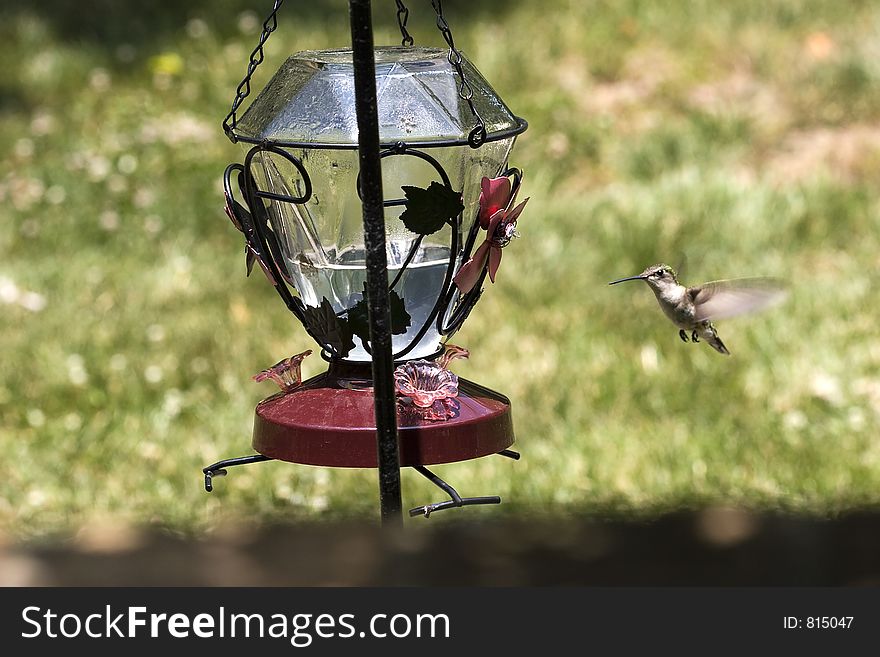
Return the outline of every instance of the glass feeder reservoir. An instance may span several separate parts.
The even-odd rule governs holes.
[[[466,243],[475,230],[482,178],[501,176],[516,135],[526,126],[514,116],[483,78],[465,59],[461,64],[473,93],[472,100],[490,138],[476,149],[468,143],[475,117],[459,94],[459,78],[444,49],[394,47],[375,50],[383,181],[385,193],[386,254],[393,304],[393,348],[395,360],[431,357],[441,351],[441,341],[460,327],[452,311],[460,301],[450,278],[466,253]],[[266,233],[267,249],[256,250],[273,259],[281,278],[299,294],[293,305],[299,309],[307,329],[331,358],[365,363],[371,359],[356,309],[363,299],[366,270],[361,204],[358,193],[357,121],[355,116],[351,50],[301,52],[289,58],[237,124],[235,136],[249,148],[244,160],[252,181],[251,197],[262,200],[271,231]],[[328,306],[341,321],[339,326],[319,326],[316,317],[329,318]],[[421,202],[427,208],[411,210],[409,204]]]

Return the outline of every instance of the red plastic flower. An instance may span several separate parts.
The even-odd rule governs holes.
[[[496,273],[501,261],[502,250],[516,235],[516,221],[529,199],[513,207],[519,185],[513,190],[509,177],[492,178],[482,177],[478,219],[481,227],[487,231],[486,238],[473,255],[460,269],[453,280],[462,293],[467,293],[475,286],[487,262],[489,278],[494,283]]]

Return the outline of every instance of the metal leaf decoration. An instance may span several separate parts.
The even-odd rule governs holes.
[[[367,294],[365,283],[362,297],[348,312],[348,325],[353,334],[359,336],[365,344],[369,339],[369,328]],[[393,290],[389,292],[389,304],[391,328],[391,334],[396,335],[406,333],[411,324],[411,316],[406,312],[404,300]]]
[[[407,229],[414,233],[425,235],[432,234],[442,229],[444,225],[454,219],[464,208],[460,192],[435,181],[426,189],[413,186],[402,186],[406,199],[406,208],[400,217]]]
[[[319,343],[329,346],[339,357],[344,357],[354,348],[353,333],[348,321],[337,316],[329,300],[324,296],[320,306],[316,307],[306,306],[303,312],[304,316],[303,323],[308,333],[314,337]]]

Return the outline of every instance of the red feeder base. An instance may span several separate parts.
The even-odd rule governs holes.
[[[374,400],[368,368],[344,363],[331,363],[330,370],[307,381],[291,392],[277,394],[260,402],[256,409],[253,444],[255,450],[266,457],[301,464],[335,467],[377,467],[376,429],[374,422]],[[447,420],[433,421],[413,417],[410,413],[398,413],[400,466],[419,466],[468,460],[501,452],[514,443],[514,437],[509,400],[499,393],[460,378],[458,400],[460,408],[456,416]]]

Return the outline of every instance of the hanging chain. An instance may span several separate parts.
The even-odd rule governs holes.
[[[468,142],[471,148],[478,148],[486,141],[487,133],[484,123],[473,102],[473,90],[464,73],[462,65],[462,56],[456,48],[451,30],[443,14],[442,5],[442,0],[430,0],[437,15],[437,25],[449,47],[448,60],[455,69],[460,79],[459,95],[468,105],[476,121],[475,125],[468,135]]]
[[[234,131],[238,122],[237,112],[243,101],[251,92],[251,79],[256,69],[264,61],[264,53],[263,48],[272,32],[277,28],[277,13],[284,0],[274,0],[274,5],[270,14],[263,23],[261,36],[258,44],[251,54],[246,74],[236,90],[236,95],[229,113],[224,120],[222,124],[225,134],[234,143],[238,142]]]
[[[396,0],[397,8],[397,18],[402,38],[402,45],[406,47],[411,47],[415,41],[406,28],[409,14],[409,10],[404,4],[402,0]]]

